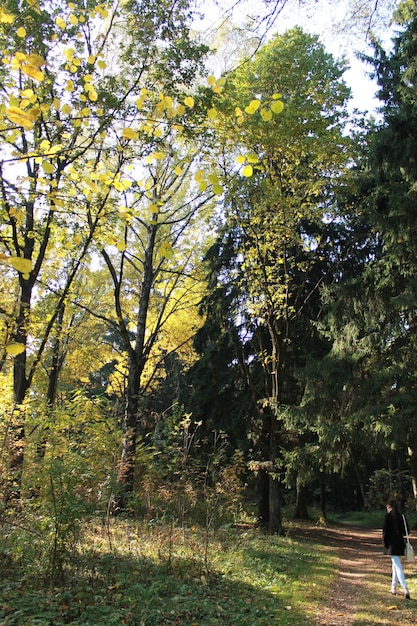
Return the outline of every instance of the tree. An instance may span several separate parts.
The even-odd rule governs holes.
[[[264,401],[269,408],[269,449],[267,458],[262,459],[269,474],[269,527],[272,532],[281,532],[280,505],[280,480],[283,470],[279,458],[279,449],[284,443],[286,406],[299,402],[301,391],[290,369],[297,364],[296,350],[292,347],[303,326],[297,327],[323,279],[323,273],[314,274],[313,269],[320,257],[320,242],[306,226],[327,219],[337,212],[335,193],[350,156],[350,141],[343,132],[349,92],[342,79],[343,67],[327,54],[316,38],[296,29],[276,37],[233,76],[233,98],[251,102],[247,107],[242,106],[236,112],[238,123],[254,109],[260,109],[260,115],[267,118],[269,114],[260,104],[257,94],[275,99],[275,106],[280,109],[285,105],[283,113],[266,132],[254,119],[241,130],[239,143],[235,150],[242,168],[230,185],[226,200],[226,212],[229,228],[235,228],[239,233],[238,263],[239,297],[238,314],[247,320],[248,327],[263,327],[268,333],[268,342],[263,344],[259,356],[269,380],[266,387]]]
[[[135,175],[128,175],[129,166],[140,168],[140,162],[156,152],[167,129],[176,127],[177,138],[187,135],[202,118],[217,84],[201,89],[201,105],[194,109],[194,101],[187,90],[199,70],[206,47],[191,41],[188,30],[189,8],[186,2],[165,7],[138,2],[106,4],[71,2],[63,8],[61,3],[18,0],[8,0],[0,10],[1,42],[5,53],[0,71],[2,80],[0,137],[4,156],[0,169],[2,261],[9,267],[8,280],[14,281],[12,274],[16,271],[19,286],[15,298],[7,302],[6,351],[14,361],[14,415],[10,432],[11,484],[19,491],[24,455],[25,423],[24,403],[54,327],[58,323],[82,263],[88,263],[93,240],[96,248],[104,249],[106,245],[123,246],[124,227],[128,220],[123,212],[128,191],[144,196],[146,191],[135,192]],[[32,307],[38,284],[44,285],[50,296],[50,308],[43,324],[33,324]]]
[[[370,151],[367,171],[368,177],[367,217],[372,227],[373,236],[379,243],[379,253],[369,266],[366,278],[368,289],[372,289],[373,307],[372,315],[373,331],[377,330],[378,344],[376,348],[374,379],[380,392],[378,424],[384,431],[394,448],[409,454],[411,472],[417,498],[417,443],[414,424],[414,409],[416,393],[415,374],[416,282],[416,231],[415,216],[417,171],[416,166],[417,156],[414,138],[417,127],[417,102],[415,93],[417,13],[415,2],[401,2],[395,15],[399,30],[393,40],[393,50],[388,54],[376,43],[374,59],[366,59],[371,63],[380,88],[378,96],[382,103],[381,110],[383,118],[379,126],[369,136]]]
[[[382,459],[383,464],[404,466],[404,459],[409,456],[410,472],[416,485],[414,416],[415,392],[414,378],[415,326],[415,228],[413,214],[415,206],[415,146],[411,140],[416,118],[414,84],[416,15],[414,2],[401,3],[396,15],[402,28],[393,40],[393,51],[388,53],[376,42],[374,58],[364,57],[373,67],[380,89],[382,120],[378,123],[372,123],[362,141],[364,149],[355,174],[354,195],[347,201],[353,211],[346,213],[345,226],[349,235],[341,259],[339,278],[323,292],[324,315],[321,330],[332,342],[332,349],[323,361],[316,365],[316,370],[306,387],[304,401],[306,410],[316,413],[317,433],[322,449],[331,449],[330,459],[335,458],[336,448],[343,452],[339,462],[354,464],[359,473],[359,465]]]
[[[189,151],[181,159],[181,152],[175,150],[175,140],[167,140],[166,153],[159,152],[154,165],[149,165],[148,172],[149,176],[144,184],[146,191],[129,201],[129,218],[124,226],[124,245],[119,254],[102,247],[102,253],[113,282],[115,315],[108,322],[119,331],[127,359],[127,371],[126,404],[123,426],[123,448],[119,471],[117,508],[126,508],[128,496],[133,493],[136,442],[138,438],[141,412],[140,399],[149,383],[145,380],[153,373],[143,371],[155,359],[154,347],[162,348],[161,336],[170,319],[178,316],[180,310],[197,302],[200,295],[195,271],[200,251],[188,238],[202,207],[210,200],[211,195],[199,190],[199,182],[190,180],[187,174]],[[182,341],[190,341],[193,333],[192,329]],[[187,193],[180,192],[187,184]]]

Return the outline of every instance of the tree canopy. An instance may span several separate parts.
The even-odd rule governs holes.
[[[259,487],[259,516],[272,532],[281,532],[281,503],[286,493],[293,493],[298,513],[307,514],[302,500],[351,470],[365,500],[367,479],[388,457],[416,481],[414,424],[415,226],[415,2],[400,2],[396,15],[399,29],[389,53],[375,41],[374,56],[367,57],[380,86],[381,121],[359,119],[348,114],[349,90],[343,78],[347,63],[334,59],[317,37],[299,27],[262,39],[287,1],[264,4],[254,43],[241,34],[245,56],[222,76],[208,71],[209,47],[195,31],[196,5],[187,1],[162,3],[129,0],[125,2],[6,0],[0,9],[0,37],[3,53],[0,68],[0,169],[1,355],[2,409],[0,421],[3,504],[8,507],[28,496],[50,503],[57,485],[75,491],[78,501],[92,503],[91,486],[100,484],[101,505],[116,512],[133,511],[138,501],[178,498],[183,520],[186,508],[214,499],[222,465],[235,488],[240,474]],[[226,438],[234,449],[226,454]]]

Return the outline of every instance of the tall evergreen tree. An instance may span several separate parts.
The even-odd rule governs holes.
[[[239,125],[259,108],[261,119],[270,119],[271,115],[260,103],[261,98],[273,98],[276,110],[284,109],[282,115],[268,126],[260,124],[254,115],[240,131],[238,145],[235,134],[229,138],[234,147],[233,152],[243,169],[228,182],[226,202],[226,239],[232,234],[234,262],[217,277],[220,284],[226,279],[234,286],[231,307],[232,314],[246,330],[252,342],[251,369],[255,361],[264,371],[262,387],[258,387],[258,402],[262,409],[263,448],[258,453],[254,467],[267,477],[261,516],[271,532],[281,532],[280,485],[286,468],[281,453],[282,447],[293,445],[294,435],[287,423],[288,407],[299,404],[302,394],[298,372],[309,352],[322,349],[311,322],[319,310],[317,295],[326,270],[320,267],[321,246],[318,224],[333,215],[335,208],[335,192],[350,155],[350,141],[342,131],[346,114],[345,107],[349,92],[342,79],[343,69],[323,48],[316,38],[295,29],[274,39],[235,73],[229,93],[242,104],[233,111]]]
[[[369,217],[376,239],[380,240],[381,254],[369,267],[369,283],[374,291],[375,312],[374,319],[379,339],[378,370],[383,373],[381,384],[381,421],[391,445],[409,455],[411,471],[417,497],[417,435],[415,416],[415,407],[417,400],[416,369],[415,355],[417,346],[416,330],[417,326],[417,154],[417,4],[411,0],[401,2],[395,16],[398,26],[398,33],[393,39],[392,52],[386,53],[380,45],[375,45],[375,55],[371,62],[380,88],[378,96],[382,103],[383,121],[371,137],[369,162],[371,193],[369,205]]]
[[[350,248],[345,246],[339,278],[323,292],[323,302],[327,312],[321,330],[332,343],[332,350],[311,375],[303,401],[306,410],[315,414],[317,434],[322,451],[340,467],[347,464],[359,465],[360,460],[404,458],[409,457],[411,473],[416,485],[416,442],[414,409],[417,389],[415,384],[416,314],[416,254],[417,108],[416,93],[417,11],[415,2],[402,2],[396,14],[399,30],[393,41],[392,52],[386,52],[381,45],[374,43],[374,57],[363,57],[371,64],[379,86],[381,122],[371,124],[363,143],[363,154],[351,197],[344,197],[352,209],[345,222],[350,241]],[[345,452],[337,462],[337,450]]]

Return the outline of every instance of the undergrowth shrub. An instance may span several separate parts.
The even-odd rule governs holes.
[[[367,510],[384,509],[387,501],[391,498],[396,498],[401,506],[406,506],[408,502],[413,502],[413,496],[411,478],[408,471],[395,470],[394,471],[383,468],[375,471],[371,476],[369,480],[369,484],[366,496],[365,507]]]

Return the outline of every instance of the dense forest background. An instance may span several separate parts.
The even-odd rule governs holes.
[[[359,28],[372,47],[360,56],[377,82],[380,107],[375,118],[349,109],[350,91],[344,79],[347,63],[332,56],[317,37],[297,26],[285,32],[273,32],[286,2],[268,3],[243,25],[226,13],[213,42],[196,30],[195,13],[204,9],[185,0],[174,3],[132,0],[122,2],[6,0],[0,9],[1,64],[0,69],[0,227],[1,297],[0,520],[29,515],[32,524],[51,528],[55,552],[81,519],[94,514],[168,518],[181,525],[196,519],[206,525],[251,514],[272,533],[282,533],[282,506],[292,506],[295,517],[308,518],[310,507],[346,509],[381,507],[392,493],[413,509],[417,495],[416,363],[417,7],[414,1],[397,2],[391,47],[387,51],[371,33],[378,27],[378,10],[393,9],[392,3],[370,2]]]

